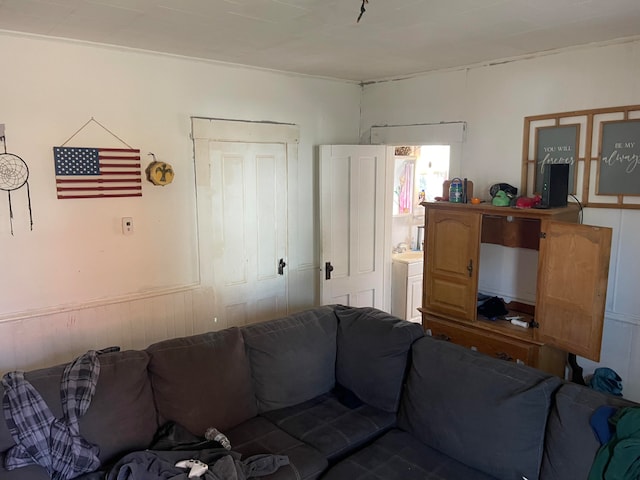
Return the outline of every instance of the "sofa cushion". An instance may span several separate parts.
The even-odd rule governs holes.
[[[314,447],[325,455],[329,460],[333,460],[374,439],[395,425],[396,415],[362,403],[348,406],[339,401],[336,395],[329,393],[315,398],[304,403],[278,410],[270,411],[262,414],[280,428],[295,437]]]
[[[448,480],[456,479],[495,480],[497,479],[465,465],[424,444],[408,433],[394,429],[376,441],[338,463],[323,476],[323,480]]]
[[[380,409],[390,412],[397,412],[402,386],[405,376],[409,349],[413,342],[425,334],[421,325],[403,320],[374,308],[337,307],[335,312],[338,319],[336,377],[337,382],[350,390],[366,403]]]
[[[81,435],[88,441],[101,447],[99,457],[102,463],[109,462],[124,452],[134,449],[143,449],[148,447],[157,428],[157,421],[151,388],[147,373],[148,355],[142,351],[123,351],[103,354],[99,356],[100,364],[100,373],[96,389],[89,408],[85,414],[79,421]],[[27,372],[25,377],[39,392],[56,418],[62,418],[62,408],[60,398],[60,382],[65,365],[58,366]],[[0,435],[3,451],[12,445],[7,445],[6,438],[11,438],[3,418],[0,422]]]
[[[288,434],[266,419],[261,417],[255,417],[224,433],[229,439],[233,450],[242,454],[244,458],[254,455],[269,453],[279,455],[285,455],[289,457],[290,464],[282,467],[272,475],[261,477],[266,480],[300,480],[315,479],[327,468],[328,462],[319,451]]]
[[[224,431],[256,415],[257,411],[251,381],[249,362],[246,356],[242,335],[236,326],[225,330],[163,341],[150,346],[146,349],[150,356],[149,371],[154,395],[161,422],[173,421],[183,426],[196,435],[203,436],[207,428],[212,427]]]
[[[591,427],[590,422],[591,417],[597,408],[603,405],[618,407],[637,405],[631,402],[596,391],[586,387],[574,384],[566,383],[558,391],[555,396],[555,404],[550,412],[545,439],[545,450],[542,465],[541,478],[545,480],[560,480],[570,478],[587,478],[594,458],[600,446],[599,442]]]
[[[252,378],[260,412],[283,408],[309,400],[330,390],[335,385],[335,368],[337,320],[332,306],[322,306],[283,318],[243,327],[242,329],[251,365]]]
[[[100,357],[101,369],[95,395],[87,412],[80,420],[80,430],[85,439],[100,446],[100,458],[103,463],[108,462],[131,450],[146,448],[150,443],[157,428],[157,417],[153,402],[153,396],[147,372],[149,357],[144,351],[124,351],[124,352],[104,354]]]
[[[526,478],[530,480],[538,478],[544,445],[544,433],[552,396],[562,381],[543,372],[524,366],[490,357],[444,341],[424,337],[413,344],[411,368],[402,402],[398,426],[414,435],[424,443],[469,466],[499,478]]]
[[[9,471],[4,469],[4,453],[0,455],[0,479],[5,480],[51,480],[45,468],[38,466],[30,466]]]

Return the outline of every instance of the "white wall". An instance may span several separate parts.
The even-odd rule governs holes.
[[[495,65],[432,73],[405,80],[370,84],[364,87],[361,126],[361,140],[368,142],[370,126],[458,121],[467,121],[467,138],[463,147],[462,174],[474,181],[474,190],[487,199],[489,185],[498,182],[506,182],[519,187],[524,117],[534,115],[606,107],[640,104],[640,40],[631,42],[582,48]],[[634,251],[636,239],[640,237],[640,212],[614,209],[586,209],[584,223],[614,227],[614,244],[612,252],[601,365],[613,368],[622,376],[625,396],[640,401],[640,298],[637,294],[637,273],[640,269],[640,258]],[[591,373],[598,364],[580,359],[586,374]]]
[[[290,123],[300,126],[299,161],[289,167],[295,176],[299,208],[289,224],[296,235],[298,263],[317,265],[315,178],[315,146],[324,143],[357,143],[361,88],[357,84],[289,75],[162,55],[35,37],[0,34],[0,54],[4,72],[0,77],[0,123],[6,124],[7,150],[20,156],[30,167],[29,182],[34,221],[33,231],[29,230],[25,188],[12,192],[14,235],[9,232],[9,208],[4,192],[0,192],[0,369],[29,368],[71,358],[77,352],[116,341],[131,349],[171,336],[227,326],[213,324],[214,294],[208,285],[199,285],[193,147],[190,137],[192,116]],[[143,168],[151,161],[148,152],[173,165],[176,173],[173,184],[158,188],[144,180],[142,198],[69,200],[56,199],[52,147],[61,145],[92,117],[143,154]],[[67,145],[73,146],[110,147],[120,143],[92,122]],[[318,300],[315,273],[310,269],[299,285],[296,309],[311,305]],[[120,222],[126,215],[134,218],[135,235],[122,236]]]
[[[199,285],[195,240],[196,234],[192,144],[189,138],[191,116],[284,122],[300,125],[299,161],[295,168],[299,206],[296,218],[289,218],[300,246],[299,263],[317,265],[315,164],[314,145],[329,143],[347,143],[368,142],[370,125],[467,121],[468,128],[461,171],[474,181],[478,192],[499,180],[519,185],[523,118],[530,115],[640,103],[640,46],[638,42],[585,49],[494,66],[434,73],[407,80],[366,85],[361,94],[358,85],[221,65],[194,60],[27,36],[0,35],[3,73],[0,77],[0,123],[6,124],[7,148],[27,162],[35,230],[29,231],[25,189],[12,192],[15,236],[9,234],[8,204],[0,191],[0,372],[15,368],[27,369],[64,361],[85,350],[118,343],[125,348],[140,348],[161,339],[228,326],[214,323],[215,296],[209,285]],[[52,148],[62,143],[92,116],[142,153],[152,152],[176,168],[174,184],[157,188],[144,181],[142,199],[56,200]],[[585,222],[615,227],[602,363],[622,374],[627,397],[640,399],[640,300],[634,285],[640,261],[633,248],[640,232],[640,212],[589,209]],[[118,142],[92,125],[75,137],[75,146],[115,146]],[[309,297],[295,305],[301,308],[315,300],[317,284],[309,274],[299,287]],[[136,234],[125,238],[120,232],[120,218],[134,216]],[[588,370],[596,365],[582,361]]]

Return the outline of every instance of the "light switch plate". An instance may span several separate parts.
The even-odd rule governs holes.
[[[132,235],[134,231],[133,218],[131,217],[123,217],[122,220],[122,231],[123,235]]]

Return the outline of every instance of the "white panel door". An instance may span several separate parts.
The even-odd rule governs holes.
[[[209,142],[211,196],[211,210],[213,217],[212,241],[213,279],[219,314],[224,316],[228,325],[242,325],[287,315],[286,252],[287,213],[286,182],[286,150],[284,144],[270,144]]]
[[[382,309],[389,309],[390,295],[387,291],[390,277],[390,258],[386,253],[389,235],[389,223],[391,218],[389,186],[387,180],[387,146],[326,145],[320,147],[320,166],[321,280],[321,300],[324,305],[337,303],[353,306],[371,306]]]

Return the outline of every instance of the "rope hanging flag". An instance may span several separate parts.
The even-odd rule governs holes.
[[[142,197],[142,185],[140,150],[133,148],[97,121],[93,117],[59,147],[53,147],[56,181],[57,199],[64,199],[132,197]],[[68,142],[93,121],[128,148],[122,148],[67,147]]]
[[[11,192],[26,186],[30,223],[30,230],[33,230],[33,220],[29,186],[28,182],[29,174],[29,170],[27,164],[19,156],[7,152],[6,145],[6,139],[4,133],[4,124],[0,130],[0,139],[3,143],[4,153],[0,153],[0,189],[7,192],[8,198],[10,225],[11,236],[14,234],[13,227],[13,211],[11,197]]]

